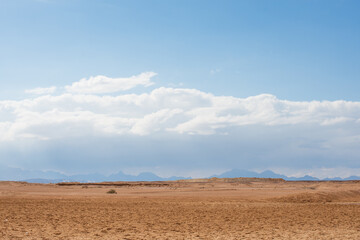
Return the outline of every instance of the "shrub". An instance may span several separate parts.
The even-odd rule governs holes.
[[[107,193],[110,194],[117,194],[117,193],[114,189],[110,189]]]

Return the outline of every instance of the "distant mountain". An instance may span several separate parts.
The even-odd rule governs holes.
[[[0,166],[0,180],[15,181],[19,181],[25,179],[30,179],[34,178],[43,179],[64,179],[68,177],[67,175],[58,172],[52,171],[43,171],[25,170],[18,168],[14,168],[1,165]]]
[[[360,177],[358,176],[349,176],[351,177],[343,178],[338,178],[340,177],[332,178],[326,178],[323,180],[341,180],[339,181],[346,180],[360,180]]]
[[[279,174],[277,174],[269,170],[265,171],[261,173],[254,172],[246,170],[234,169],[223,173],[219,175],[214,175],[210,177],[227,178],[248,177],[251,178],[251,177],[262,178],[283,178],[283,179],[287,178],[287,176]]]
[[[351,176],[347,178],[342,179],[345,180],[360,180],[360,176]]]
[[[285,180],[292,181],[316,181],[321,180],[321,179],[307,175],[306,175],[302,177],[288,177],[284,178]],[[333,180],[335,179],[330,179]]]
[[[162,181],[186,179],[191,179],[189,178],[175,176],[167,178],[162,178],[151,172],[144,172],[137,175],[132,175],[126,174],[120,171],[110,175],[105,175],[97,173],[86,174],[68,175],[53,171],[37,171],[25,170],[18,168],[13,168],[0,165],[0,181],[25,181],[33,183],[47,183],[70,182],[92,182],[115,181]],[[285,175],[275,173],[269,170],[259,173],[251,171],[238,169],[234,169],[218,175],[214,175],[210,177],[227,178],[249,177],[262,178],[281,178],[290,181],[315,181],[321,179],[307,175],[300,177],[289,177]],[[345,178],[327,178],[321,180],[337,180],[341,181],[346,180],[360,180],[360,176],[352,176]]]
[[[210,177],[227,178],[247,177],[264,178],[281,178],[288,181],[315,181],[322,180],[326,181],[333,180],[337,180],[341,181],[348,180],[360,180],[360,176],[352,176],[345,178],[341,178],[337,177],[335,178],[331,178],[321,179],[307,175],[306,175],[302,177],[289,177],[285,175],[275,173],[269,170],[259,173],[246,170],[234,169],[231,170],[223,173],[219,175],[214,175]]]
[[[32,179],[22,180],[22,181],[30,183],[36,183],[49,184],[49,183],[53,184],[61,182],[65,182],[68,180],[64,179],[46,179],[36,178],[38,179],[34,178],[36,179]]]
[[[109,175],[105,175],[97,173],[86,174],[68,175],[63,174],[58,172],[50,171],[35,171],[25,170],[18,168],[13,168],[4,166],[0,166],[0,181],[24,181],[32,183],[47,183],[70,182],[92,182],[115,181],[165,181],[170,180],[189,179],[191,178],[173,176],[168,178],[163,178],[156,175],[150,172],[144,172],[137,175],[129,175],[124,173],[120,171],[117,173]]]

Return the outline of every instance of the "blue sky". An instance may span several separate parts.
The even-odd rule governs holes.
[[[184,83],[186,87],[195,88],[216,94],[243,97],[264,93],[270,93],[282,98],[294,100],[359,100],[359,79],[360,33],[359,28],[360,18],[358,12],[360,3],[356,1],[305,1],[229,1],[98,1],[17,0],[0,2],[0,21],[1,37],[0,41],[1,61],[0,77],[6,84],[1,91],[3,98],[7,95],[19,95],[19,86],[26,88],[34,86],[63,85],[91,75],[105,74],[113,77],[133,75],[143,71],[154,71],[159,73],[158,83],[163,85]]]
[[[359,128],[360,50],[360,1],[341,0],[267,1],[254,0],[244,1],[166,1],[24,0],[0,1],[0,130],[3,136],[0,148],[0,163],[17,167],[80,172],[97,170],[107,172],[114,169],[153,170],[163,174],[167,172],[198,175],[234,168],[259,169],[277,169],[294,173],[311,169],[346,169],[352,173],[360,168],[358,147],[360,132]],[[150,105],[143,103],[144,95],[148,94]],[[83,167],[86,158],[88,168]],[[106,81],[109,86],[101,86]]]

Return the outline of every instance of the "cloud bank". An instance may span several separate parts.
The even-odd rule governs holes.
[[[84,94],[84,92],[97,92],[122,91],[141,82],[148,84],[153,73],[145,73],[122,81],[126,78],[120,78],[109,81],[87,80],[74,83],[71,88],[67,87],[67,91],[72,90],[79,93],[64,93],[56,96],[46,95],[19,101],[0,101],[0,139],[4,141],[15,140],[19,138],[30,138],[47,139],[67,137],[74,135],[102,134],[111,135],[122,135],[126,134],[143,135],[149,135],[157,132],[168,133],[201,135],[226,134],[235,127],[254,125],[272,126],[293,125],[311,125],[315,127],[333,126],[334,128],[345,125],[360,126],[360,103],[347,101],[323,101],[297,102],[279,99],[275,96],[268,94],[263,94],[246,98],[239,98],[228,96],[217,96],[194,89],[174,88],[159,87],[147,93],[137,94],[119,94],[115,96],[104,95]],[[36,89],[37,93],[50,93],[51,91]],[[111,79],[105,77],[95,79]],[[130,83],[131,78],[135,83]]]
[[[36,142],[43,145],[47,142],[61,142],[65,145],[69,143],[80,144],[73,139],[107,139],[100,143],[96,142],[81,146],[91,157],[98,156],[103,159],[104,150],[95,150],[94,146],[102,146],[109,159],[117,159],[121,162],[138,166],[148,161],[158,165],[164,164],[171,158],[174,165],[183,166],[196,162],[200,168],[206,165],[223,169],[232,168],[262,168],[267,166],[295,168],[328,167],[360,167],[358,162],[360,138],[360,102],[342,101],[292,101],[280,99],[270,94],[262,94],[245,98],[240,98],[229,96],[218,96],[195,89],[158,87],[135,94],[123,91],[139,86],[150,86],[152,77],[157,74],[150,72],[127,78],[112,78],[101,76],[84,79],[65,87],[65,91],[57,95],[49,95],[50,91],[44,91],[42,96],[15,101],[10,100],[0,101],[0,141],[4,144],[25,141]],[[107,149],[113,145],[125,147],[116,149]],[[65,155],[70,159],[72,154]]]

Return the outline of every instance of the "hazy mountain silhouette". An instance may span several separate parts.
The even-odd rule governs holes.
[[[214,175],[210,177],[227,178],[248,177],[250,178],[254,177],[259,178],[287,178],[287,176],[279,174],[277,174],[269,170],[265,171],[261,173],[258,173],[246,170],[234,169],[223,173],[219,175]]]
[[[285,180],[292,181],[303,181],[330,180],[360,180],[360,176],[352,176],[345,178],[338,178],[340,177],[331,178],[321,179],[307,175],[306,175],[302,177],[289,177],[285,175],[275,173],[269,170],[259,173],[246,170],[234,169],[231,170],[223,173],[219,175],[214,175],[210,177],[227,178],[247,177],[264,178],[281,178]]]
[[[273,171],[267,170],[263,172],[259,173],[245,170],[238,169],[234,169],[227,172],[225,172],[219,175],[214,175],[211,177],[226,178],[246,177],[267,178],[281,178],[290,181],[312,181],[321,180],[318,178],[314,177],[307,175],[306,175],[302,177],[289,177],[285,175],[274,173]],[[333,179],[328,179],[331,180]]]
[[[126,174],[120,171],[114,174],[109,175],[105,175],[97,173],[83,174],[72,175],[68,175],[53,171],[39,171],[25,170],[18,168],[14,168],[0,165],[0,181],[24,181],[34,183],[46,183],[69,182],[92,182],[115,181],[162,181],[171,180],[188,179],[190,178],[173,176],[168,178],[164,178],[160,177],[153,173],[149,172],[144,172],[137,175],[132,175]]]
[[[160,177],[153,173],[149,172],[144,172],[137,175],[132,175],[126,174],[120,171],[110,175],[105,175],[97,173],[68,175],[54,171],[41,171],[25,170],[18,168],[14,168],[0,165],[0,181],[25,181],[33,183],[46,183],[69,182],[69,181],[76,182],[92,182],[115,181],[164,181],[168,180],[191,179],[188,177],[174,176],[167,178]],[[238,169],[233,169],[218,175],[214,175],[209,177],[228,178],[246,177],[265,178],[282,178],[291,181],[299,181],[303,180],[308,181],[315,180],[322,180],[315,177],[307,175],[300,177],[289,177],[285,175],[275,173],[269,170],[259,173],[251,171]],[[346,178],[338,178],[340,177],[321,179],[323,180],[360,180],[360,176],[351,176]]]

